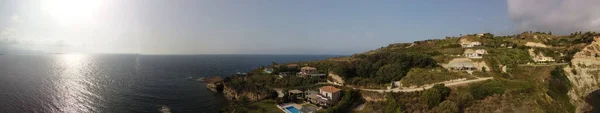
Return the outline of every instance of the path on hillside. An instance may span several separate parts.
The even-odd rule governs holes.
[[[351,88],[360,90],[377,92],[381,93],[388,92],[411,92],[420,91],[432,88],[434,84],[429,84],[431,85],[425,85],[421,87],[413,88],[402,88],[384,89],[371,89],[361,88],[349,87]],[[450,86],[454,86],[466,84],[483,81],[490,80],[494,78],[492,77],[484,77],[482,78],[473,79],[471,80],[459,81],[447,83],[445,83],[445,86],[450,87]],[[340,85],[329,83],[328,84],[340,86]],[[346,87],[348,87],[347,85]]]

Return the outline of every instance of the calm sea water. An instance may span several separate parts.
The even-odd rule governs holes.
[[[238,72],[245,72],[263,65],[268,65],[272,62],[285,62],[318,60],[334,56],[320,55],[182,55],[178,56],[160,55],[88,55],[65,54],[61,55],[0,55],[0,113],[26,113],[30,112],[49,113],[79,113],[98,112],[103,113],[158,112],[162,108],[169,108],[173,113],[188,112],[212,113],[218,111],[226,101],[221,95],[210,92],[204,85],[195,80],[205,76],[219,75],[227,76]]]

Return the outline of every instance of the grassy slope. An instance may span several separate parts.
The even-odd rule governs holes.
[[[523,67],[517,65],[531,62],[531,59],[527,52],[528,47],[524,47],[525,42],[534,42],[543,43],[553,46],[553,48],[538,49],[549,56],[558,57],[557,53],[566,53],[569,49],[573,49],[571,44],[565,43],[577,39],[569,39],[564,36],[559,37],[545,34],[537,34],[539,39],[532,39],[532,33],[518,37],[525,37],[524,39],[516,38],[474,39],[488,45],[478,48],[488,50],[489,54],[482,59],[495,71],[486,73],[476,72],[476,74],[486,76],[494,76],[502,84],[502,88],[506,90],[504,94],[489,97],[485,99],[473,101],[471,105],[460,109],[467,109],[471,112],[490,112],[494,111],[511,112],[574,112],[574,107],[569,101],[565,94],[556,93],[556,88],[548,81],[554,78],[549,74],[558,66],[543,66],[539,67],[527,66]],[[421,43],[421,45],[414,45],[408,48],[406,44],[402,44],[392,45],[369,52],[371,53],[383,51],[408,52],[428,52],[437,51],[442,53],[432,57],[439,62],[448,62],[451,58],[456,57],[450,55],[461,54],[462,49],[451,45],[456,43],[456,39],[437,40],[430,43]],[[373,111],[383,112],[381,107],[386,102],[369,102],[366,107],[376,107],[368,109]],[[413,102],[409,105],[405,105],[406,112],[423,111],[428,110],[420,107],[414,107],[418,102]],[[469,86],[453,88],[453,94],[461,94],[469,91]],[[413,79],[410,81],[419,81],[412,84],[422,84],[423,82],[440,81],[435,79]],[[403,96],[401,100],[415,100],[418,96],[413,95],[411,96]],[[500,44],[515,45],[515,48],[511,49],[505,47],[501,47]],[[507,73],[501,73],[501,66],[508,66]],[[411,79],[411,74],[402,79]],[[451,96],[447,98],[457,98]],[[423,76],[428,74],[419,74]]]
[[[249,109],[251,110],[247,112],[249,113],[285,113],[274,105],[276,105],[276,102],[273,100],[264,100],[262,101],[253,103],[250,105],[246,106],[247,109]]]

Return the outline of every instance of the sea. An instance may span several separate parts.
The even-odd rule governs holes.
[[[0,113],[159,113],[169,111],[173,113],[215,113],[228,102],[221,94],[211,92],[198,79],[203,77],[214,76],[226,77],[241,72],[247,72],[258,67],[269,65],[273,62],[282,63],[304,61],[322,60],[331,57],[336,57],[340,55],[155,55],[121,54],[46,54],[42,55],[0,55]]]

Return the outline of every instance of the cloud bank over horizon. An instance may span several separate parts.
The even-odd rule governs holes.
[[[560,34],[567,34],[579,31],[600,31],[600,7],[598,7],[600,0],[507,0],[508,10],[508,14],[514,23],[514,29],[518,31],[549,31]]]

